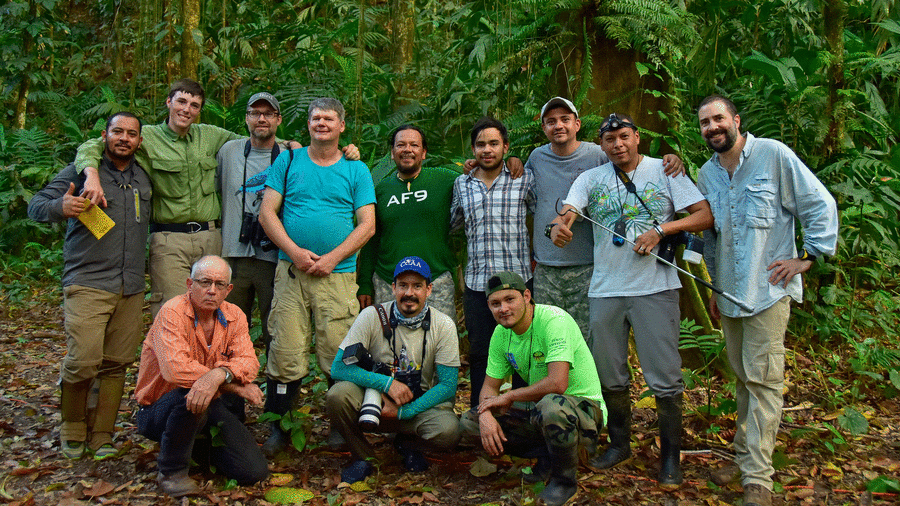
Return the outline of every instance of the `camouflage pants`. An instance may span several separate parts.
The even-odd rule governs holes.
[[[557,306],[569,313],[575,320],[579,327],[585,340],[589,342],[589,327],[590,317],[589,302],[587,294],[593,271],[593,265],[563,266],[552,266],[537,264],[534,274],[534,298],[537,303]]]
[[[450,272],[448,271],[434,279],[432,292],[427,301],[430,306],[447,315],[456,323],[457,321],[455,294],[455,286]],[[373,275],[373,282],[375,290],[374,303],[380,303],[391,302],[395,300],[390,284],[385,282],[377,275]]]
[[[546,454],[549,447],[570,448],[577,446],[586,446],[590,453],[596,445],[598,435],[604,424],[604,419],[601,403],[585,398],[559,394],[549,394],[544,397],[530,410],[511,409],[507,414],[496,417],[507,439],[504,445],[505,453],[530,459]],[[478,433],[477,415],[473,416],[470,410],[461,418],[461,428],[465,436],[477,437]],[[534,444],[541,440],[545,441],[545,445]]]

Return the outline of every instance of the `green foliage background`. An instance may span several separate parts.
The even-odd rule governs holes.
[[[818,263],[806,277],[806,302],[797,307],[790,327],[795,347],[814,357],[826,400],[836,405],[856,399],[868,388],[892,397],[900,390],[897,269],[900,264],[900,149],[896,144],[900,123],[900,27],[895,0],[675,0],[541,1],[329,0],[183,0],[200,7],[200,26],[188,35],[202,49],[195,68],[208,93],[202,121],[242,132],[245,100],[257,90],[274,91],[285,106],[281,136],[306,143],[305,109],[312,98],[328,94],[342,99],[348,110],[348,140],[357,144],[376,178],[391,172],[386,138],[393,127],[411,121],[429,133],[429,165],[444,165],[464,159],[469,126],[484,113],[498,116],[510,127],[514,154],[524,157],[544,140],[537,121],[539,107],[551,95],[571,96],[583,111],[582,139],[591,140],[600,117],[635,93],[667,105],[637,112],[662,126],[648,131],[650,152],[677,151],[693,172],[710,156],[697,130],[695,106],[703,96],[716,92],[731,96],[739,106],[745,130],[788,143],[838,198],[842,224],[838,256]],[[0,4],[0,82],[3,110],[0,120],[0,285],[2,303],[26,301],[29,283],[59,277],[61,227],[35,224],[24,216],[31,194],[72,158],[78,143],[99,133],[106,115],[128,108],[149,122],[164,121],[164,99],[168,83],[181,76],[183,27],[178,2],[102,0],[13,0]],[[621,76],[603,84],[591,78],[605,72]],[[830,373],[852,370],[850,385]],[[609,68],[625,59],[628,68]]]

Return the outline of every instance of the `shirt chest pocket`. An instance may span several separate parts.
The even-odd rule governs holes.
[[[747,225],[753,228],[771,228],[776,218],[777,195],[774,186],[767,182],[754,184],[746,186],[745,196],[747,200],[747,204],[746,215]]]
[[[210,158],[204,158],[199,161],[200,173],[200,187],[203,194],[208,195],[216,191],[215,180],[217,165],[215,157]]]
[[[183,162],[175,160],[165,160],[157,159],[153,161],[153,186],[155,191],[162,197],[175,198],[179,197],[187,193],[188,183],[188,174],[184,169]]]

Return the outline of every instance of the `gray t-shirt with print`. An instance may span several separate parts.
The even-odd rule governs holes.
[[[657,261],[654,257],[638,255],[628,243],[618,246],[613,244],[610,232],[594,225],[594,268],[588,296],[593,297],[607,297],[647,295],[681,287],[676,270]],[[631,241],[654,227],[650,212],[625,187],[615,173],[612,162],[583,173],[577,178],[564,201],[610,229],[615,229],[615,222],[622,218],[625,222],[626,236]],[[705,199],[690,179],[683,175],[673,178],[665,175],[662,160],[645,156],[635,169],[628,175],[635,184],[637,193],[661,224],[672,220],[675,213]],[[658,244],[652,253],[658,253]]]
[[[247,157],[243,156],[248,139],[237,139],[225,143],[217,153],[218,167],[217,182],[221,197],[222,209],[221,219],[222,227],[222,257],[253,257],[273,263],[277,263],[277,248],[267,252],[249,243],[244,244],[239,241],[240,232],[244,211],[258,215],[265,187],[266,170],[271,164],[272,149],[251,149]],[[247,193],[242,197],[244,182],[244,167],[246,161]],[[245,201],[245,208],[241,207]]]

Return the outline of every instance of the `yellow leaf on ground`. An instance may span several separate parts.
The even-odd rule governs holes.
[[[270,479],[270,483],[275,486],[280,487],[284,486],[291,482],[294,478],[294,476],[290,474],[284,473],[273,473]]]
[[[284,487],[269,489],[265,494],[266,501],[278,504],[290,504],[301,503],[314,497],[313,493],[307,490],[303,489]]]
[[[482,457],[478,457],[476,461],[470,466],[470,473],[474,476],[479,477],[483,477],[492,474],[497,471],[497,466],[494,464],[486,460]]]

